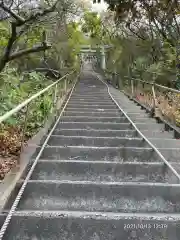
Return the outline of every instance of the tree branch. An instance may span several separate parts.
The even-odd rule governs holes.
[[[13,11],[7,6],[3,3],[0,3],[0,8],[2,8],[5,12],[9,13],[12,17],[16,19],[18,23],[22,23],[26,20],[20,16]]]
[[[15,23],[12,23],[11,26],[11,37],[9,39],[4,55],[0,61],[0,73],[4,67],[9,60],[7,59],[9,59],[9,55],[10,55],[13,44],[16,39],[17,36],[16,27]]]
[[[46,9],[45,8],[43,12],[39,12],[34,15],[32,15],[23,22],[23,23],[19,25],[17,26],[22,26],[20,25],[25,24],[32,21],[37,20],[37,19],[46,15],[52,12],[56,9],[56,6],[58,2],[58,0],[52,5],[52,6]]]
[[[24,77],[27,73],[28,74],[32,72],[35,72],[46,73],[46,76],[49,77],[57,79],[61,77],[62,76],[60,72],[56,70],[49,68],[34,68],[36,69],[32,69],[24,72]]]
[[[49,45],[45,44],[47,45],[43,45],[35,47],[28,49],[22,50],[18,52],[14,53],[13,54],[9,56],[8,61],[11,61],[17,58],[19,58],[25,55],[28,55],[29,54],[38,52],[46,50],[51,48],[53,46]]]
[[[33,71],[44,72],[50,71],[56,73],[56,74],[60,74],[61,73],[57,70],[49,68],[36,68],[34,69],[29,71],[29,72]]]
[[[0,8],[2,8],[9,15],[15,19],[16,20],[11,23],[11,35],[8,41],[8,43],[4,53],[1,59],[0,60],[0,72],[2,71],[5,66],[8,62],[25,55],[46,50],[52,47],[45,42],[44,41],[41,46],[34,47],[30,49],[27,49],[11,54],[12,49],[14,44],[18,39],[24,31],[24,29],[29,28],[29,27],[33,22],[37,22],[38,19],[54,11],[59,0],[55,0],[57,1],[51,6],[45,9],[41,12],[38,12],[34,14],[32,14],[27,18],[25,19],[20,16],[14,11],[11,8],[4,4],[5,3],[1,0],[0,3]],[[17,31],[18,27],[25,28],[20,30],[19,35]],[[43,41],[47,40],[43,39]]]

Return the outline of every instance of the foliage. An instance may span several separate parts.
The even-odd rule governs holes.
[[[5,68],[7,69],[0,76],[3,80],[4,83],[0,86],[0,93],[1,91],[0,99],[1,97],[0,115],[2,115],[16,106],[28,97],[42,89],[51,83],[51,80],[48,80],[42,75],[34,72],[27,74],[25,79],[21,79],[21,77],[17,74],[16,69]],[[32,106],[30,106],[31,110],[28,117],[30,122],[28,127],[33,126],[31,122],[35,122],[34,128],[42,123],[43,116],[47,115],[50,109],[49,102],[51,97],[47,95],[42,99],[38,99],[40,100],[35,102]],[[24,120],[24,116],[23,111],[18,114],[9,118],[6,122],[9,126],[21,126]]]
[[[84,25],[83,23],[82,28],[83,32],[88,33],[89,33],[91,38],[96,38],[97,40],[101,40],[103,35],[101,23],[101,20],[97,13],[93,12],[85,12],[84,17]]]
[[[67,27],[68,37],[68,52],[70,60],[70,64],[71,63],[73,67],[75,63],[76,64],[77,64],[77,60],[76,55],[77,57],[80,52],[81,48],[81,45],[85,45],[89,43],[88,42],[85,38],[83,34],[80,29],[80,24],[76,22],[70,22]]]
[[[118,44],[114,44],[115,51],[122,48],[121,59],[115,60],[115,64],[121,73],[121,76],[130,76],[144,78],[149,81],[154,81],[170,86],[174,86],[174,82],[176,77],[180,71],[178,52],[180,30],[179,23],[179,17],[178,13],[180,9],[179,1],[165,1],[159,0],[155,1],[143,0],[134,1],[128,0],[116,0],[118,1],[104,0],[109,5],[109,9],[114,13],[114,20],[116,24],[116,33],[113,37],[118,40]],[[110,67],[112,64],[110,59],[112,59],[108,53],[108,66]],[[180,81],[177,77],[176,81]],[[114,54],[112,50],[111,54]]]

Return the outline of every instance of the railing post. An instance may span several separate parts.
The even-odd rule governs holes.
[[[112,75],[113,87],[116,87],[116,82],[115,71],[113,71]]]
[[[27,127],[27,123],[29,110],[29,105],[31,104],[27,104],[26,107],[24,119],[23,131],[22,132],[21,142],[20,155],[18,159],[18,165],[20,165],[20,160],[21,154],[24,149],[24,145],[25,135]]]
[[[57,111],[59,111],[61,107],[63,94],[62,86],[60,85],[59,89],[57,90],[58,92],[57,97],[58,95],[57,100]]]
[[[53,100],[53,106],[54,108],[57,100],[57,83],[55,86]]]
[[[156,100],[155,87],[154,83],[153,81],[152,88],[153,102],[153,104],[151,114],[152,118],[156,112],[157,108]]]
[[[53,113],[53,109],[54,110],[57,98],[57,83],[54,88],[54,90],[52,94],[52,106],[50,112]]]
[[[66,94],[67,88],[67,79],[65,77],[64,84],[64,94]]]
[[[54,89],[53,100],[53,106],[52,113],[53,111],[55,115],[55,119],[56,119],[57,113],[57,84],[56,84]]]
[[[132,78],[131,80],[131,99],[135,98],[134,97],[134,82]]]

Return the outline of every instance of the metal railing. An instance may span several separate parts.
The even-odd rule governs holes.
[[[175,89],[171,88],[155,83],[154,81],[150,82],[135,78],[131,78],[127,76],[125,76],[123,80],[121,79],[119,74],[112,72],[108,71],[104,71],[104,75],[110,77],[111,81],[109,81],[114,87],[118,88],[129,95],[131,99],[135,99],[138,100],[138,92],[139,90],[139,93],[144,93],[144,91],[148,92],[149,99],[142,98],[138,101],[140,102],[144,99],[144,105],[149,108],[152,116],[156,116],[158,117],[163,114],[164,120],[167,120],[176,126],[176,120],[174,116],[173,116],[171,120],[170,120],[168,116],[162,112],[163,108],[158,104],[158,100],[159,94],[163,91],[162,95],[160,96],[163,96],[167,99],[171,100],[173,103],[173,107],[176,109],[180,109],[179,103],[172,100],[174,99],[170,99],[170,94],[169,93],[171,93],[171,97],[176,95],[174,94],[180,94],[180,91]],[[168,93],[168,95],[165,96],[164,93]],[[164,105],[165,103],[167,101],[164,101]]]
[[[57,113],[60,109],[63,101],[73,86],[74,82],[75,81],[77,77],[77,73],[76,71],[72,71],[71,73],[65,75],[56,81],[40,91],[30,97],[18,105],[17,106],[0,117],[0,127],[2,127],[2,124],[6,123],[6,119],[7,120],[13,115],[20,113],[21,116],[24,112],[24,114],[21,129],[21,134],[20,138],[21,140],[20,153],[22,152],[24,148],[25,136],[27,128],[28,118],[31,110],[31,106],[32,102],[37,101],[40,97],[44,98],[41,100],[44,100],[47,95],[52,90],[51,95],[50,93],[51,101],[51,105],[49,114],[55,118],[57,117]],[[18,159],[18,166],[20,163],[20,156]],[[45,121],[47,120],[46,116],[43,120],[45,124]],[[22,120],[22,116],[21,117]]]
[[[162,109],[158,103],[158,94],[162,93],[160,94],[165,98],[164,92],[165,93],[180,94],[180,91],[175,89],[171,88],[158,84],[154,82],[150,82],[144,81],[139,79],[131,78],[130,82],[131,90],[130,92],[131,98],[137,98],[138,92],[138,91],[143,93],[143,90],[144,92],[146,88],[146,84],[148,86],[147,90],[150,96],[151,94],[152,98],[152,101],[150,106],[147,101],[145,101],[145,105],[148,106],[148,104],[151,112],[151,115],[156,117],[160,117],[160,115],[164,115],[164,117],[166,117],[162,112],[163,109]],[[173,102],[174,107],[177,103],[171,99]],[[176,124],[176,121],[174,119],[173,124],[177,125]],[[176,109],[178,109],[178,106],[176,106]],[[164,98],[164,102],[165,104],[165,100]],[[140,98],[139,101],[141,101]],[[126,78],[128,79],[127,76]],[[166,97],[168,98],[167,95]],[[162,92],[163,90],[163,94]]]

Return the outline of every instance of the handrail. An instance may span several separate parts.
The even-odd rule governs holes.
[[[130,79],[134,81],[136,81],[144,83],[150,85],[154,85],[156,87],[162,88],[166,90],[168,90],[175,93],[180,93],[180,90],[175,90],[177,89],[167,87],[163,85],[158,84],[154,82],[150,82],[134,78],[131,77]],[[119,73],[114,73],[111,71],[106,70],[107,73],[112,74],[117,74]],[[123,77],[128,79],[130,77],[127,76],[125,76]]]
[[[149,85],[153,85],[160,88],[164,88],[163,89],[171,91],[171,92],[180,93],[180,90],[175,90],[177,89],[167,87],[153,82],[149,82],[142,80],[134,78],[131,78],[132,80],[140,82],[145,83]],[[128,78],[126,75],[125,78]]]
[[[76,71],[72,71],[72,72],[65,75],[59,79],[58,80],[47,87],[43,89],[29,98],[25,100],[25,101],[18,105],[14,108],[6,113],[4,115],[0,116],[0,124],[11,116],[13,115],[29,104],[31,102],[38,97],[49,90],[51,88],[56,85],[61,81],[67,77],[68,76],[75,72]]]

